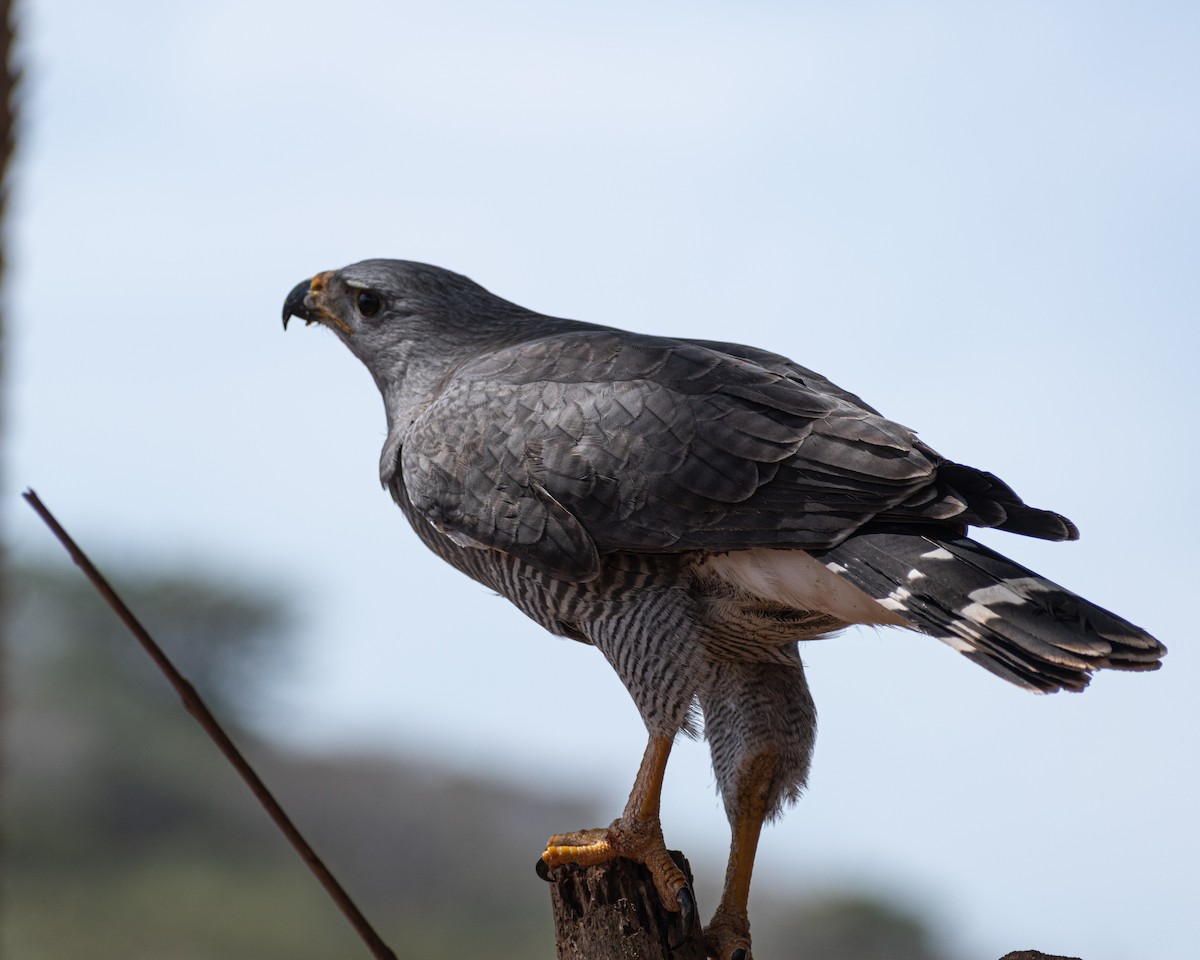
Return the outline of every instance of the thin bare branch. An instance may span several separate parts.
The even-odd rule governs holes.
[[[197,721],[237,771],[274,822],[298,853],[371,951],[376,960],[396,960],[394,953],[383,941],[285,812],[209,710],[197,692],[176,667],[94,565],[45,506],[34,491],[28,490],[22,495],[56,536],[76,564],[138,641],[179,695],[185,708]]]

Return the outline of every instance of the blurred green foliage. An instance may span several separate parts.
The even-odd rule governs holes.
[[[74,568],[16,569],[9,579],[6,757],[3,957],[15,960],[263,960],[369,956],[363,945],[131,637]],[[132,573],[114,579],[119,591],[212,707],[290,814],[400,958],[553,958],[549,897],[531,867],[548,832],[602,821],[584,804],[373,754],[299,754],[262,740],[252,732],[253,708],[292,657],[289,606],[266,589],[196,574]],[[921,919],[865,897],[814,902],[777,900],[756,912],[757,957],[902,957],[906,960],[941,960]]]

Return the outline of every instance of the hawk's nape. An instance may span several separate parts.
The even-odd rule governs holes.
[[[995,475],[948,460],[849,392],[778,354],[738,344],[648,336],[535,313],[501,299],[459,274],[408,261],[369,260],[304,281],[288,294],[283,314],[328,326],[368,368],[384,398],[388,427],[380,476],[424,544],[456,568],[503,595],[549,631],[597,646],[623,680],[647,727],[649,742],[623,815],[608,828],[552,837],[542,857],[543,868],[629,856],[649,867],[664,905],[689,917],[693,902],[684,877],[667,855],[658,814],[662,779],[672,743],[699,708],[732,831],[730,860],[720,904],[705,933],[717,960],[749,960],[747,902],[761,824],[798,796],[808,774],[816,720],[797,646],[851,624],[896,625],[935,636],[1001,677],[1033,691],[1081,690],[1097,669],[1156,670],[1166,649],[1145,631],[966,537],[968,527],[991,527],[1050,540],[1075,539],[1075,525],[1057,513],[1029,506]]]

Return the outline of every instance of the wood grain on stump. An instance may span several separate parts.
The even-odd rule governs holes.
[[[643,865],[620,859],[583,869],[572,864],[549,872],[557,949],[559,960],[706,960],[702,931],[702,919],[698,909],[693,931],[686,941],[672,951],[668,945],[682,937],[680,913],[668,911],[661,903],[649,872]],[[678,851],[670,853],[691,883],[692,877],[688,863]]]

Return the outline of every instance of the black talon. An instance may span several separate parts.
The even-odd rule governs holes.
[[[681,920],[681,931],[678,939],[673,937],[669,939],[667,947],[671,950],[675,950],[682,946],[691,936],[694,928],[696,910],[694,896],[689,886],[684,886],[677,892],[677,900],[680,908]]]
[[[550,867],[540,856],[535,865],[535,871],[538,877],[544,881],[549,882],[553,882],[549,872]]]

